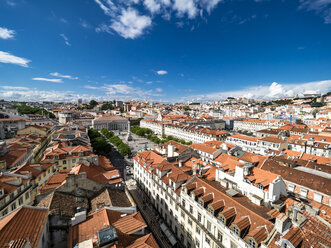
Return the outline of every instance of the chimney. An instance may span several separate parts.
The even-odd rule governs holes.
[[[293,221],[297,222],[295,221],[297,221],[298,209],[294,207],[293,212]]]
[[[287,229],[291,226],[286,224],[291,222],[287,221],[289,220],[288,216],[283,213],[281,213],[276,217],[275,224],[275,229],[281,234],[287,230]]]
[[[73,226],[78,224],[86,220],[86,211],[83,211],[76,213],[74,217],[72,218],[71,219],[71,225]]]
[[[173,145],[169,144],[168,147],[168,157],[174,157],[174,149],[175,147]]]

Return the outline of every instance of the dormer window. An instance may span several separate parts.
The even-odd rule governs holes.
[[[251,248],[256,248],[256,242],[252,239],[250,239],[252,238],[248,239],[248,243]]]
[[[264,186],[260,183],[259,182],[258,187],[259,189],[264,190]]]
[[[199,204],[203,207],[204,207],[204,203],[203,200],[199,200]]]
[[[239,235],[239,229],[235,226],[233,226],[233,232],[237,235]]]
[[[220,218],[220,220],[224,225],[225,223],[225,219],[222,215]]]

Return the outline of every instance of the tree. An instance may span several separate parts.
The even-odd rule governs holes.
[[[97,106],[98,105],[98,101],[97,103],[96,101],[92,99],[91,101],[90,99],[89,105],[93,107]]]
[[[101,110],[113,110],[114,108],[114,107],[111,103],[107,102],[108,103],[104,103],[101,107]]]

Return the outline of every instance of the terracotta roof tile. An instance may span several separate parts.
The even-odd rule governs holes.
[[[0,219],[0,247],[9,247],[9,241],[16,240],[28,238],[30,243],[33,248],[37,247],[45,227],[46,222],[48,217],[48,210],[44,208],[41,208],[24,206],[17,209],[5,216]]]

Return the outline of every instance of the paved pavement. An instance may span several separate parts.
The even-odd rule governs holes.
[[[126,139],[126,135],[128,134],[120,134],[119,136],[123,141],[125,143],[129,145],[132,152],[133,156],[139,151],[147,148],[150,149],[154,149],[157,145],[153,142],[147,139],[148,138],[141,137],[137,135],[132,133],[131,135],[133,139],[132,141],[127,141]]]
[[[140,211],[152,232],[158,243],[161,248],[168,248],[172,247],[172,246],[163,232],[160,227],[162,223],[162,221],[156,210],[154,209],[152,205],[144,201],[142,197],[144,193],[138,188],[135,179],[131,179],[126,181],[127,188],[135,201]]]

